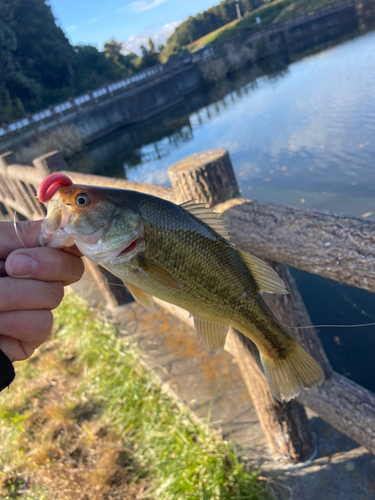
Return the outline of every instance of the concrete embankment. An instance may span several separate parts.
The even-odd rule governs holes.
[[[124,89],[117,90],[104,98],[92,99],[81,106],[75,105],[61,113],[56,113],[42,121],[24,128],[21,132],[12,132],[2,142],[0,150],[14,149],[16,143],[18,148],[33,141],[36,135],[43,134],[52,128],[64,125],[68,125],[75,129],[83,144],[85,145],[95,141],[121,127],[136,124],[155,116],[162,112],[179,104],[183,101],[185,96],[195,91],[204,84],[197,65],[191,62],[162,72],[153,77]]]
[[[64,122],[73,125],[77,130],[85,144],[92,142],[122,126],[132,125],[145,120],[181,102],[186,95],[199,88],[202,84],[201,76],[196,66],[192,64],[178,71],[164,75],[158,79],[127,91],[111,100],[102,103],[73,116],[66,116]]]

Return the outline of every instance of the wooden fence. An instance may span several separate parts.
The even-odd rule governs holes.
[[[296,327],[311,325],[310,319],[297,288],[288,270],[288,265],[371,291],[375,291],[375,253],[374,246],[375,222],[360,218],[257,202],[242,199],[228,154],[225,150],[214,150],[191,156],[168,169],[173,188],[169,188],[65,171],[74,183],[115,187],[148,193],[178,203],[192,199],[214,206],[222,213],[231,234],[231,240],[237,247],[269,260],[285,282],[290,294],[281,296],[265,294],[264,298],[281,323]],[[303,405],[308,406],[327,422],[375,454],[375,395],[347,378],[333,371],[313,327],[309,328],[289,330],[320,364],[326,375],[326,380],[320,388],[304,392],[297,400],[282,404],[273,397],[259,363],[258,355],[251,341],[233,329],[229,331],[226,350],[235,356],[269,445],[275,456],[294,461],[301,461],[311,456],[313,449],[312,435]],[[0,200],[3,210],[13,217],[15,211],[27,220],[44,217],[45,208],[36,198],[36,190],[43,178],[51,172],[67,168],[57,151],[34,160],[33,167],[15,165],[12,152],[0,155]],[[114,290],[96,266],[86,261],[95,278],[100,278],[100,287],[110,306],[119,305],[118,289]],[[161,301],[157,302],[182,320],[191,324],[187,312]]]

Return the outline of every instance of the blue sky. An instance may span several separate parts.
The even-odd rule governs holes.
[[[113,38],[120,41],[124,41],[126,49],[133,50],[143,43],[147,43],[148,36],[152,37],[157,48],[159,43],[165,43],[166,38],[173,32],[176,26],[190,15],[194,15],[220,2],[220,0],[112,0],[105,1],[100,0],[48,0],[58,23],[68,36],[72,44],[91,44],[101,50],[105,42]]]

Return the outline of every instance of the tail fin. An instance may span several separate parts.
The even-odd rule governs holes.
[[[300,345],[296,340],[290,353],[284,358],[272,358],[260,353],[261,361],[269,384],[272,392],[279,401],[289,401],[298,396],[303,389],[308,388],[313,388],[321,384],[324,380],[324,373],[320,367]]]

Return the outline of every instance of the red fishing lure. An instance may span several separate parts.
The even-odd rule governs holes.
[[[68,186],[73,184],[72,180],[66,175],[61,173],[54,173],[45,178],[40,185],[37,194],[40,202],[45,203],[49,201],[60,188]]]

